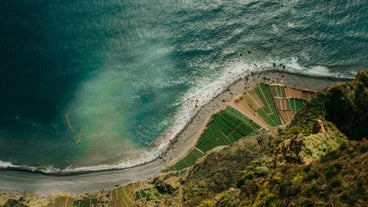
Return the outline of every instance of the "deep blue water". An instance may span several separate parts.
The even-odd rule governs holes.
[[[157,1],[99,0],[13,0],[2,2],[0,9],[0,160],[18,165],[64,168],[68,166],[91,166],[99,164],[113,164],[136,157],[151,146],[173,124],[184,95],[193,88],[204,88],[205,81],[215,80],[222,76],[232,64],[244,65],[243,70],[250,70],[249,65],[272,65],[273,61],[308,72],[350,76],[358,69],[368,67],[368,2],[363,0],[337,1],[275,1],[271,0],[261,1],[179,1],[161,0]]]

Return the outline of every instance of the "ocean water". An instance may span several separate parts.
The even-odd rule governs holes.
[[[195,105],[202,105],[237,77],[247,71],[260,70],[264,67],[282,64],[299,72],[336,76],[352,77],[357,70],[368,66],[368,2],[362,0],[338,1],[267,0],[263,1],[243,0],[224,1],[208,0],[199,1],[189,0],[174,1],[168,0],[147,1],[115,0],[104,1],[98,0],[14,0],[1,2],[0,12],[0,163],[3,167],[12,166],[50,171],[73,171],[127,167],[152,160],[160,154],[167,144],[195,113]]]

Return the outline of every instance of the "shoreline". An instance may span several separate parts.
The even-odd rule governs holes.
[[[282,70],[279,68],[262,68],[262,71],[247,71],[239,75],[237,79],[227,87],[223,88],[218,95],[214,97],[206,104],[199,108],[183,129],[181,129],[174,139],[170,140],[168,145],[162,156],[158,157],[152,161],[122,169],[105,169],[94,171],[90,171],[58,173],[48,173],[23,169],[0,169],[0,182],[5,184],[0,187],[0,191],[29,191],[45,195],[60,192],[76,193],[91,192],[126,184],[140,180],[146,180],[154,176],[164,168],[169,166],[184,156],[197,142],[206,127],[208,121],[211,116],[222,109],[229,104],[232,99],[247,89],[262,83],[279,83],[301,89],[315,90],[320,90],[338,81],[350,81],[352,78],[335,77],[300,73],[300,71]],[[24,182],[29,179],[35,179],[35,183],[19,185],[19,183]],[[49,184],[50,180],[54,182],[56,186],[53,189]]]

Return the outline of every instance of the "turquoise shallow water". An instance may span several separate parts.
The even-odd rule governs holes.
[[[351,76],[358,68],[368,68],[368,22],[366,15],[368,5],[366,1],[255,1],[172,1],[168,0],[150,1],[126,1],[121,0],[103,1],[16,0],[2,2],[0,24],[0,159],[4,166],[12,164],[42,168],[58,169],[99,166],[104,168],[129,166],[152,159],[159,154],[160,137],[171,138],[181,126],[186,119],[184,110],[179,110],[192,94],[208,93],[219,90],[219,86],[229,80],[230,75],[253,69],[257,67],[281,64],[309,73]],[[214,82],[220,85],[207,85]]]

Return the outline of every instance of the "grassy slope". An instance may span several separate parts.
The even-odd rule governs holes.
[[[180,176],[172,175],[167,176],[163,175],[154,180],[145,192],[154,194],[155,200],[143,199],[138,201],[141,206],[250,206],[364,206],[368,201],[368,185],[366,181],[368,172],[366,167],[368,163],[368,141],[359,142],[355,141],[344,144],[338,149],[328,153],[319,160],[314,161],[307,165],[290,162],[281,164],[274,159],[280,142],[279,135],[276,133],[272,135],[265,134],[250,138],[241,140],[237,143],[220,151],[210,154],[203,162],[198,164],[186,174]]]
[[[233,108],[229,106],[224,110],[212,116],[212,119],[208,125],[208,127],[205,131],[201,136],[198,142],[195,147],[191,149],[189,153],[175,164],[164,171],[175,171],[182,170],[195,164],[196,161],[203,156],[209,151],[216,147],[230,144],[235,141],[243,137],[257,133],[260,127],[251,120]]]

